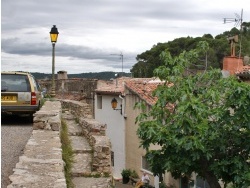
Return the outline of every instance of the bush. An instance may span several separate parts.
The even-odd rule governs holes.
[[[125,177],[129,177],[131,174],[132,173],[130,169],[123,169],[121,173],[122,176]]]
[[[130,176],[134,178],[139,178],[139,176],[135,170],[132,171]]]
[[[160,182],[159,187],[160,188],[167,188],[166,184],[164,182]]]

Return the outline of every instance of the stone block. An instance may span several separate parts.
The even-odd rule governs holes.
[[[51,130],[55,131],[59,131],[61,126],[61,121],[59,117],[59,113],[58,115],[52,117],[48,119],[48,122],[51,128]]]
[[[46,125],[45,123],[40,121],[41,122],[34,122],[33,125],[33,130],[43,129],[47,126]]]

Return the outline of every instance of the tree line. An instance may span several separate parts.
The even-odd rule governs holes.
[[[119,76],[123,75],[121,76],[131,77],[131,73],[124,73],[118,72],[120,73],[109,71],[110,72],[106,71],[108,72],[91,72],[87,73],[71,74],[67,74],[68,78],[79,78],[96,79],[105,80],[109,80],[113,78],[115,78],[115,74],[118,74]],[[50,74],[34,72],[35,73],[30,73],[37,79],[50,79],[52,78],[52,74]]]
[[[190,50],[195,48],[200,41],[205,41],[209,44],[210,48],[208,52],[208,67],[217,68],[222,68],[222,62],[224,57],[231,55],[230,45],[227,39],[229,36],[233,36],[238,35],[239,37],[239,41],[236,45],[236,54],[238,54],[241,49],[241,57],[250,55],[250,22],[243,22],[241,31],[235,27],[230,30],[218,35],[214,37],[210,34],[205,34],[201,37],[196,37],[194,38],[189,36],[185,37],[178,38],[168,42],[163,43],[159,43],[155,45],[149,50],[137,55],[136,59],[137,63],[132,67],[131,72],[134,77],[153,77],[153,70],[158,67],[164,64],[163,60],[160,57],[161,52],[167,50],[171,53],[172,56],[178,56],[181,52]],[[188,68],[199,69],[204,69],[204,65],[198,61],[193,64]],[[241,43],[241,48],[239,47]],[[202,57],[199,58],[202,59]]]

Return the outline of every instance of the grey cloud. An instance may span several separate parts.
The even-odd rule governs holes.
[[[84,26],[84,24],[89,24],[85,27],[91,27],[106,26],[106,28],[113,27],[123,28],[128,27],[142,27],[145,20],[150,19],[157,21],[160,23],[165,24],[170,20],[200,20],[205,19],[202,17],[212,16],[216,14],[216,11],[214,14],[210,11],[206,13],[199,8],[197,3],[192,1],[184,1],[180,0],[170,1],[153,1],[147,0],[143,2],[131,0],[118,1],[114,0],[100,1],[95,0],[90,1],[78,0],[73,1],[63,0],[50,1],[46,0],[40,1],[39,4],[36,0],[20,1],[14,1],[2,0],[2,26],[3,32],[9,28],[34,27],[41,27],[54,24],[55,23],[68,27],[72,27],[77,24]],[[9,22],[11,18],[13,22]]]
[[[227,3],[223,5],[220,0],[216,4],[210,1],[178,0],[145,0],[141,1],[129,0],[47,0],[40,1],[34,0],[1,0],[1,24],[2,52],[6,53],[6,58],[2,61],[2,65],[6,65],[16,57],[15,54],[25,57],[39,56],[43,59],[51,56],[51,45],[49,37],[49,32],[52,25],[57,25],[61,37],[65,36],[63,42],[56,44],[56,56],[63,57],[63,61],[71,61],[75,63],[82,61],[93,63],[96,66],[105,64],[109,67],[120,68],[121,64],[121,60],[119,56],[111,56],[110,54],[118,54],[122,51],[118,48],[128,49],[134,53],[122,49],[124,56],[124,68],[130,69],[136,63],[135,59],[136,55],[148,49],[159,42],[167,42],[175,37],[196,36],[206,33],[215,34],[223,30],[222,27],[216,28],[212,23],[222,24],[223,17],[231,17],[241,9],[247,7],[236,7],[246,2],[245,0],[238,0],[236,5]],[[72,44],[78,37],[85,42],[76,45]],[[103,41],[108,45],[99,42],[100,37],[104,36]],[[249,13],[246,12],[246,17],[249,21]],[[96,47],[86,46],[89,44]],[[123,39],[119,41],[119,36]],[[19,58],[15,61],[19,63]]]
[[[57,56],[66,57],[70,57],[73,59],[75,58],[87,60],[96,60],[100,59],[105,60],[110,62],[114,62],[119,61],[120,56],[113,56],[110,54],[114,54],[114,50],[109,50],[107,49],[103,50],[92,48],[85,46],[74,45],[64,44],[59,44],[61,45],[56,45],[56,52],[55,52]],[[19,55],[28,55],[47,56],[51,56],[51,54],[52,48],[50,44],[46,43],[25,43],[21,42],[18,38],[13,38],[9,39],[2,39],[2,52]],[[130,53],[126,53],[126,51],[124,57],[124,61],[127,60],[131,62],[135,63],[135,56],[138,54]]]

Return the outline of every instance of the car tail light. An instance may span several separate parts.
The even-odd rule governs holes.
[[[31,92],[31,105],[36,105],[36,93],[35,92]]]

